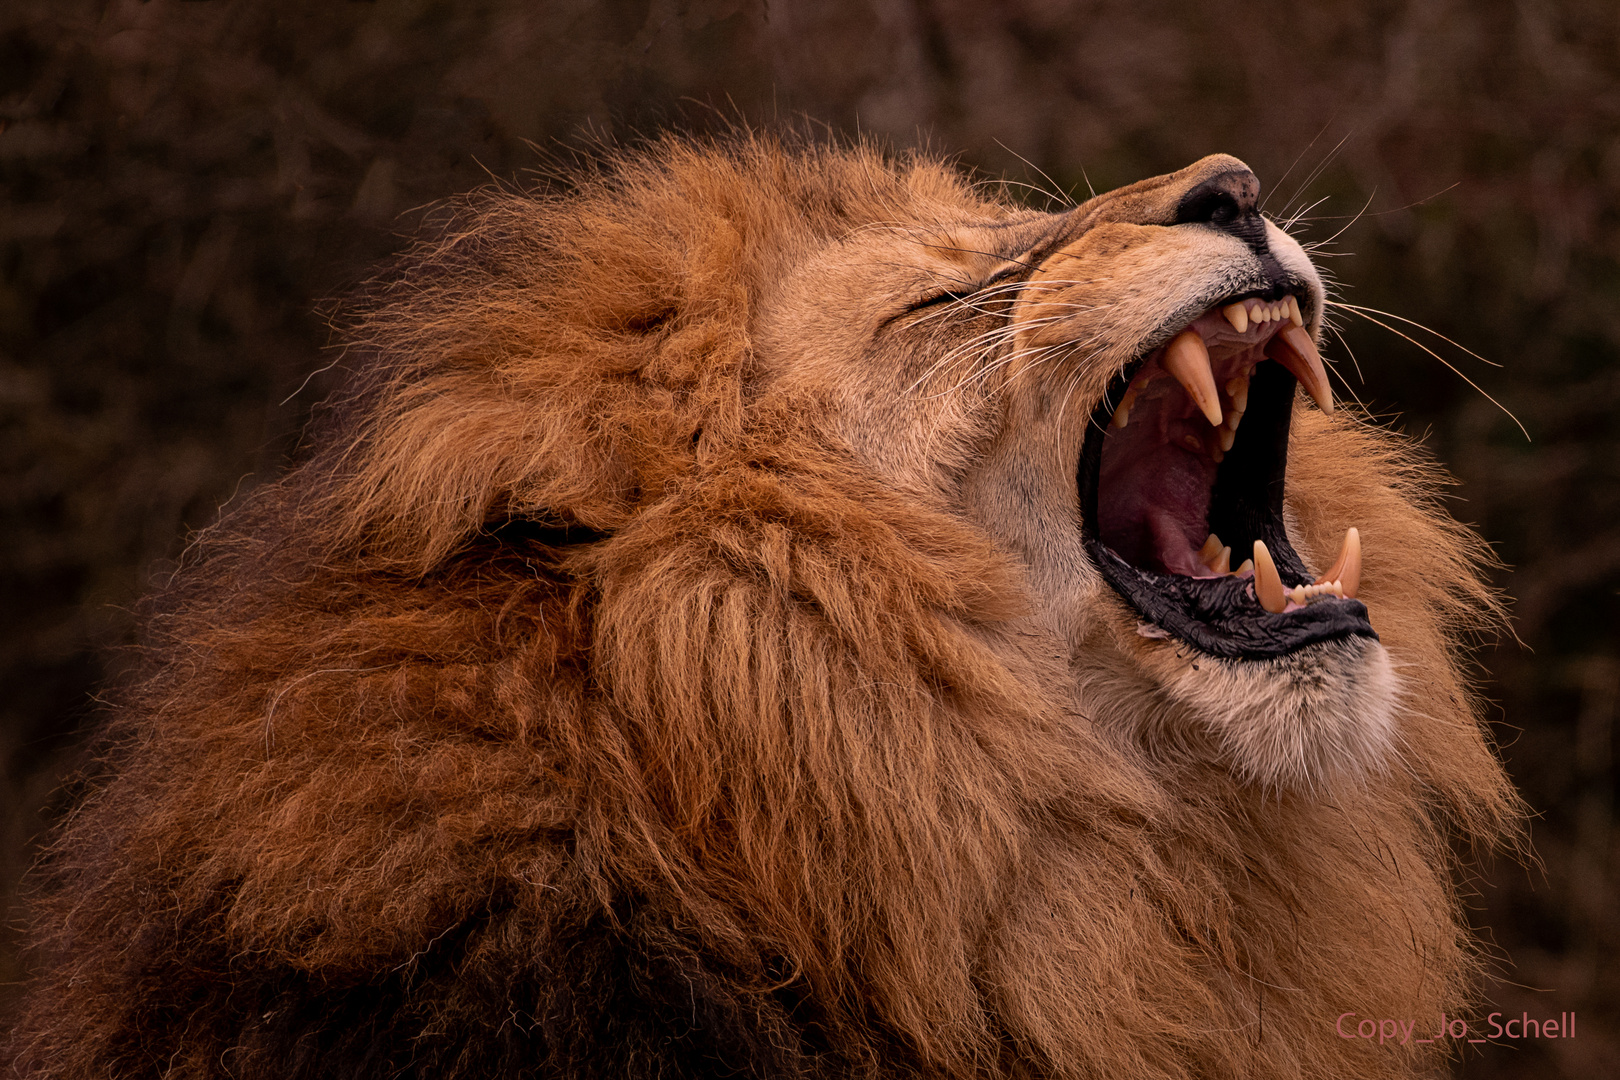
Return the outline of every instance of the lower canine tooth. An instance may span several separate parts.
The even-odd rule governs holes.
[[[1332,413],[1333,400],[1324,365],[1309,333],[1302,328],[1290,325],[1278,332],[1266,347],[1266,355],[1292,372],[1325,413]]]
[[[1207,348],[1197,331],[1188,330],[1180,333],[1171,341],[1164,354],[1162,365],[1183,387],[1212,426],[1221,426],[1222,414]]]
[[[1361,572],[1361,548],[1358,530],[1353,527],[1348,529],[1342,542],[1339,554],[1334,564],[1327,572],[1317,579],[1316,584],[1336,583],[1341,586],[1343,597],[1354,598],[1358,589]]]
[[[1253,546],[1254,582],[1256,598],[1265,610],[1272,613],[1281,613],[1287,605],[1288,598],[1274,562],[1263,542],[1256,539]]]

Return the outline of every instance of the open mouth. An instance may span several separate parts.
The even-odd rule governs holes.
[[[1376,638],[1364,604],[1354,599],[1360,578],[1359,535],[1350,529],[1335,564],[1313,577],[1287,540],[1283,514],[1288,437],[1296,385],[1302,385],[1326,412],[1333,408],[1326,373],[1301,316],[1297,295],[1234,297],[1213,307],[1120,375],[1093,415],[1078,471],[1085,544],[1106,578],[1144,617],[1147,636],[1174,636],[1213,656],[1247,659],[1272,658],[1321,640],[1356,635]]]

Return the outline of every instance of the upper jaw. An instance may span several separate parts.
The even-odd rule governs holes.
[[[1173,635],[1211,655],[1238,660],[1277,657],[1317,641],[1348,636],[1375,637],[1364,605],[1354,599],[1359,577],[1359,539],[1352,531],[1336,564],[1314,577],[1295,553],[1284,528],[1283,502],[1288,435],[1296,385],[1303,385],[1324,411],[1332,411],[1332,391],[1308,329],[1317,304],[1315,290],[1304,283],[1222,296],[1189,319],[1164,326],[1153,338],[1160,342],[1117,375],[1093,413],[1080,458],[1078,477],[1084,545],[1106,579],[1144,618],[1149,636]]]

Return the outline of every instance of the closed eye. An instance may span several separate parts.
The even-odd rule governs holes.
[[[877,331],[882,332],[892,328],[894,324],[908,318],[917,313],[949,304],[967,301],[984,287],[983,283],[973,283],[968,285],[945,289],[927,294],[885,318],[878,324]]]
[[[974,296],[988,291],[995,292],[995,287],[1013,279],[1024,277],[1034,267],[1021,261],[1014,261],[983,280],[965,288],[953,288],[930,294],[911,304],[896,315],[885,321],[885,327],[896,320],[926,309],[950,302],[963,302]]]
[[[949,290],[928,296],[911,304],[897,317],[902,317],[944,303],[964,300],[978,291],[978,286],[960,290]]]

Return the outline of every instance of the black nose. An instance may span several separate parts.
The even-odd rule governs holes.
[[[1177,206],[1176,224],[1202,223],[1212,225],[1244,242],[1259,260],[1268,278],[1279,283],[1286,277],[1268,245],[1265,222],[1258,211],[1259,181],[1246,167],[1224,172],[1205,180],[1185,193]],[[1284,288],[1277,283],[1268,295],[1279,298]]]
[[[1175,224],[1206,223],[1234,232],[1248,232],[1244,225],[1257,216],[1260,185],[1254,174],[1246,169],[1236,169],[1207,179],[1185,193],[1178,204]]]

